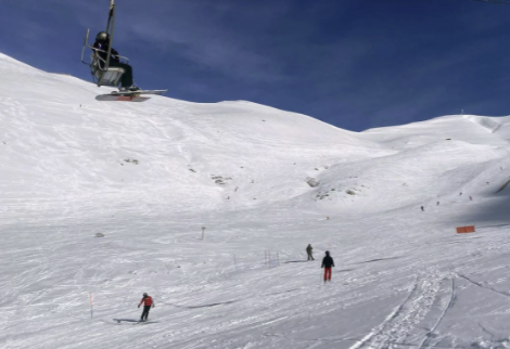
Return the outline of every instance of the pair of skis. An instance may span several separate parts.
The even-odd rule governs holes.
[[[137,324],[147,324],[156,323],[159,321],[144,321],[132,319],[118,319],[116,318],[112,320],[115,321],[119,324],[122,322],[127,322]]]
[[[96,96],[96,100],[101,101],[121,101],[142,102],[147,100],[151,98],[145,95],[162,95],[168,91],[166,90],[139,90],[135,91],[115,91],[109,94],[103,94]]]

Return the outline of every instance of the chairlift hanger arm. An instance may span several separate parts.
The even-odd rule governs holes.
[[[113,17],[114,15],[114,11],[115,5],[114,0],[112,0],[110,1],[109,14],[109,18]]]
[[[115,5],[114,0],[110,0],[110,4],[109,17],[108,19],[106,31],[109,35],[109,44],[106,62],[104,67],[109,67],[111,56],[112,47],[114,30],[115,16]]]
[[[108,20],[107,24],[106,31],[111,35],[113,31],[115,15],[115,9],[116,7],[114,1],[115,0],[111,0],[110,3]]]

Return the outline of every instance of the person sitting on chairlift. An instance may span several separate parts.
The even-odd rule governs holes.
[[[109,63],[109,67],[118,67],[124,69],[124,72],[121,79],[121,91],[136,91],[140,89],[133,83],[133,75],[132,68],[129,64],[120,62],[119,54],[116,50],[112,48],[111,51],[111,55]],[[109,48],[110,37],[108,33],[104,31],[97,34],[93,47],[99,55],[100,59],[99,63],[101,68],[104,69],[105,62],[107,61],[108,52]]]

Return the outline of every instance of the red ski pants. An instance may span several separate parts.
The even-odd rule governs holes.
[[[324,268],[324,281],[328,281],[329,280],[330,282],[332,273],[332,268]]]

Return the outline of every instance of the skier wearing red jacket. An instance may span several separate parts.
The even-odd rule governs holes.
[[[141,301],[138,306],[139,309],[142,304],[144,305],[144,306],[140,321],[147,321],[148,316],[151,308],[155,307],[154,301],[153,300],[151,296],[150,296],[146,293],[144,293]]]

